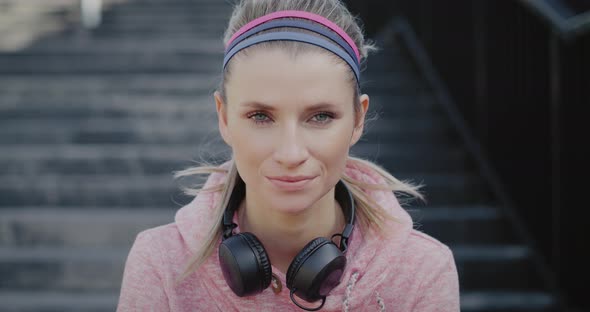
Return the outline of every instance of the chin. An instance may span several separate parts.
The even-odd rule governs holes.
[[[321,198],[320,194],[318,194],[318,189],[308,189],[295,192],[287,192],[276,190],[271,188],[265,197],[274,210],[289,214],[299,214],[310,208],[315,202]]]

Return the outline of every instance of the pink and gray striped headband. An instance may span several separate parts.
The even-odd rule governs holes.
[[[360,54],[353,40],[338,25],[323,17],[309,12],[301,11],[280,11],[268,14],[258,18],[248,23],[238,30],[230,39],[226,46],[223,67],[224,69],[233,56],[242,50],[258,43],[270,41],[296,41],[311,44],[328,50],[335,54],[345,61],[350,66],[354,73],[358,84],[360,81]],[[287,31],[272,32],[252,37],[254,35],[262,31],[281,27],[288,27],[308,30],[321,35],[326,39],[306,33]],[[294,20],[285,18],[299,18]]]

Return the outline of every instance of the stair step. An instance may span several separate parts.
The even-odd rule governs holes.
[[[119,207],[170,207],[183,205],[189,202],[190,198],[182,194],[171,173],[167,175],[153,175],[148,177],[116,175],[83,175],[73,176],[51,175],[42,175],[28,178],[20,176],[0,176],[0,206],[24,206],[47,205],[72,207],[73,206],[109,206],[114,208]]]
[[[382,142],[370,142],[360,141],[350,150],[350,155],[372,161],[385,167],[391,172],[398,174],[404,174],[407,172],[430,172],[435,175],[440,174],[451,173],[460,174],[473,168],[463,150],[455,146],[441,144],[439,145],[428,143],[397,143],[392,140],[387,141],[383,140]],[[418,179],[421,177],[414,177]]]
[[[30,248],[34,247],[83,248],[119,248],[126,249],[130,248],[137,234],[146,229],[174,222],[174,218],[177,208],[172,207],[159,209],[150,208],[146,209],[95,207],[82,207],[70,209],[66,209],[59,207],[37,206],[35,207],[17,207],[0,209],[0,247],[23,247]]]
[[[167,120],[158,119],[154,120],[133,118],[128,117],[121,119],[102,119],[94,118],[87,120],[74,119],[66,120],[47,120],[43,119],[29,120],[4,121],[0,127],[0,131],[4,134],[0,139],[0,143],[11,144],[20,142],[37,143],[82,143],[86,144],[105,143],[190,143],[217,131],[217,120],[209,118],[202,122],[202,118],[194,119],[177,120],[173,119]],[[198,126],[191,124],[197,121],[202,123]]]
[[[227,25],[229,14],[222,17],[213,16],[206,18],[195,16],[165,16],[153,17],[151,22],[126,20],[116,21],[103,21],[99,27],[91,31],[92,35],[100,34],[103,35],[112,33],[115,37],[123,32],[125,35],[138,34],[146,34],[155,35],[168,33],[173,35],[180,34],[188,34],[192,33],[201,34],[207,34],[207,38],[213,33],[219,34],[218,39],[220,41]],[[122,15],[121,19],[128,18]],[[192,20],[187,19],[192,18]]]
[[[168,24],[134,24],[128,23],[110,24],[102,25],[91,31],[92,36],[105,37],[133,36],[140,38],[144,36],[153,37],[163,37],[169,35],[182,35],[199,34],[204,35],[207,37],[212,37],[216,36],[222,38],[226,25],[223,23],[216,22],[218,23],[204,24],[184,24],[180,23]]]
[[[523,291],[515,290],[513,291],[507,290],[505,291],[465,291],[461,293],[461,311],[466,312],[518,311],[527,312],[558,312],[557,307],[557,302],[554,296],[547,292]]]
[[[459,207],[439,206],[431,206],[423,208],[407,208],[414,222],[414,228],[419,231],[424,232],[436,238],[447,245],[458,244],[477,244],[482,245],[505,244],[514,242],[518,240],[509,223],[502,215],[500,211],[497,207],[479,205],[481,206],[463,206]]]
[[[108,76],[96,75],[52,76],[54,75],[12,76],[0,75],[0,97],[26,97],[38,95],[49,98],[71,96],[101,97],[114,96],[125,94],[140,94],[147,96],[158,94],[202,96],[206,94],[212,95],[217,86],[219,77],[210,74],[196,73],[178,73],[174,74],[160,74],[156,75],[144,74],[132,74]]]
[[[376,113],[379,119],[389,115],[397,116],[396,115],[411,117],[422,116],[441,115],[443,112],[440,107],[436,103],[436,99],[430,95],[426,94],[413,94],[409,95],[405,94],[392,94],[378,93],[376,94],[370,94],[369,114]]]
[[[11,175],[0,176],[0,207],[48,205],[57,206],[77,206],[148,207],[167,207],[186,204],[191,199],[180,192],[179,185],[193,185],[193,183],[202,182],[204,178],[192,178],[185,181],[174,181],[171,173],[167,175],[134,176],[122,175],[53,175],[49,174],[33,176]],[[417,183],[422,181],[426,184],[425,191],[429,205],[466,204],[486,203],[490,201],[479,177],[466,174],[446,174],[397,173],[393,175],[402,180],[411,180]],[[405,203],[406,198],[399,199]]]
[[[171,7],[175,10],[167,10],[162,7],[146,9],[145,6],[136,7],[131,10],[124,7],[116,7],[103,13],[101,21],[101,25],[134,24],[155,24],[160,25],[172,23],[193,24],[199,23],[203,24],[207,24],[211,23],[225,26],[228,22],[231,14],[231,7],[208,7],[207,10],[199,10],[199,5],[194,5],[190,7]]]
[[[536,269],[532,259],[532,251],[524,245],[501,245],[493,246],[471,245],[449,245],[454,255],[458,271],[460,284],[464,289],[477,290],[487,290],[491,289],[498,290],[508,289],[533,290],[544,289],[545,287]]]
[[[425,185],[421,190],[427,202],[424,205],[429,206],[452,205],[477,205],[482,204],[486,205],[492,202],[493,196],[489,191],[485,183],[480,176],[474,174],[464,173],[397,173],[401,169],[393,165],[385,159],[377,162],[381,164],[398,179],[406,180],[415,184],[421,184]],[[399,199],[404,203],[404,196]]]
[[[159,40],[163,38],[168,38],[172,40],[180,40],[183,38],[193,38],[193,40],[198,40],[202,39],[211,40],[222,40],[224,28],[220,27],[218,28],[189,30],[181,31],[166,31],[162,30],[156,31],[102,31],[100,28],[86,32],[81,34],[79,30],[71,30],[60,33],[54,38],[61,39],[67,39],[71,38],[75,40],[76,37],[85,36],[93,40],[145,40]]]
[[[90,291],[111,292],[117,290],[120,286],[124,269],[124,265],[129,249],[123,248],[88,248],[44,247],[22,248],[0,247],[0,289],[5,290],[43,290]]]
[[[365,127],[363,136],[359,142],[369,142],[386,145],[389,144],[399,147],[400,144],[416,142],[433,144],[431,146],[453,145],[459,141],[454,128],[452,129],[445,117],[441,115],[419,116],[412,117],[388,114],[373,122],[368,123]]]
[[[58,54],[63,55],[74,54],[94,54],[98,55],[111,54],[134,53],[141,53],[148,51],[151,53],[177,53],[206,54],[223,53],[224,47],[221,38],[212,38],[191,36],[183,38],[176,35],[172,37],[155,38],[150,40],[111,38],[91,38],[86,37],[80,38],[75,37],[69,38],[51,38],[51,40],[41,40],[35,43],[25,51],[28,54]]]
[[[139,53],[125,53],[93,55],[81,54],[76,55],[72,53],[63,55],[33,55],[14,53],[6,54],[0,54],[0,74],[4,75],[9,74],[85,74],[89,73],[102,74],[157,73],[194,72],[204,73],[209,72],[213,74],[221,71],[223,57],[222,53],[210,54],[178,53],[151,53],[146,50]]]
[[[209,11],[216,12],[226,10],[230,15],[232,6],[235,1],[220,1],[216,0],[202,1],[195,1],[173,2],[169,3],[165,1],[155,0],[157,1],[150,1],[142,0],[139,1],[123,3],[119,5],[111,7],[105,14],[110,14],[114,13],[121,14],[156,14],[159,12],[164,15],[185,13],[202,14]]]
[[[50,120],[61,119],[66,121],[80,119],[85,120],[93,118],[127,118],[132,117],[138,120],[160,118],[173,118],[191,115],[200,115],[204,113],[215,113],[213,95],[187,97],[169,96],[149,96],[137,94],[109,96],[87,98],[83,97],[67,97],[51,99],[44,99],[38,96],[24,97],[4,97],[0,95],[0,99],[4,99],[0,105],[0,121],[8,121],[34,119]]]
[[[408,69],[399,67],[393,71],[389,71],[385,74],[366,73],[361,76],[361,89],[363,93],[367,93],[369,96],[374,95],[383,95],[387,94],[392,95],[414,95],[423,94],[429,92],[428,87],[418,78],[411,75],[407,70]]]
[[[361,73],[361,76],[380,76],[385,77],[392,72],[403,72],[407,74],[411,77],[416,75],[415,68],[412,63],[407,61],[405,57],[400,57],[395,54],[399,53],[396,51],[393,55],[389,55],[379,58],[379,56],[375,57],[375,55],[369,55],[366,62],[367,65],[366,70]]]

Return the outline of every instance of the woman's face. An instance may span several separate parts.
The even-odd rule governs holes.
[[[355,125],[354,92],[348,80],[349,69],[345,62],[336,62],[330,55],[309,51],[294,57],[278,49],[260,49],[232,61],[231,75],[226,85],[226,95],[227,103],[223,103],[219,93],[215,94],[221,135],[226,143],[231,146],[238,171],[248,188],[254,191],[258,200],[264,200],[269,206],[286,213],[298,213],[304,211],[329,192],[342,176],[350,147],[361,137],[364,117],[369,101],[367,94],[360,97],[362,109],[359,118],[361,122]]]

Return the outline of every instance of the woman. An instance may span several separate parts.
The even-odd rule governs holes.
[[[210,175],[202,190],[187,190],[195,199],[177,212],[174,223],[143,231],[137,236],[126,263],[118,311],[299,311],[303,310],[349,311],[459,311],[459,289],[452,250],[435,239],[413,229],[412,219],[401,207],[392,190],[421,197],[416,187],[397,180],[375,164],[349,156],[349,149],[361,138],[370,96],[359,92],[360,64],[373,47],[365,42],[360,28],[345,7],[336,0],[245,0],[236,6],[226,32],[222,84],[214,95],[221,137],[232,148],[232,159],[219,166],[191,168],[178,173],[177,177],[206,173]]]

